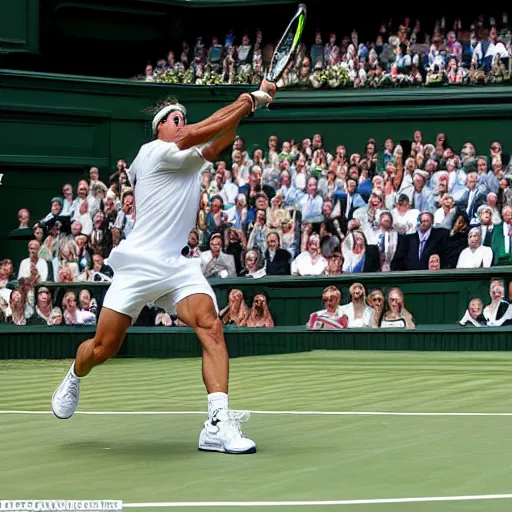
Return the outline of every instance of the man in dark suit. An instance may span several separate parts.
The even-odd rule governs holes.
[[[333,211],[332,217],[344,216],[347,223],[352,219],[354,211],[358,208],[367,205],[360,194],[356,191],[358,184],[354,178],[347,178],[346,183],[346,192],[336,191],[334,195],[336,202]]]
[[[475,172],[471,172],[467,174],[466,181],[466,190],[458,203],[460,207],[465,209],[470,220],[474,218],[479,207],[486,203],[487,199],[487,193],[484,187],[478,186],[478,174]]]
[[[247,204],[249,208],[255,206],[255,202],[256,196],[262,192],[266,195],[269,201],[273,198],[275,194],[275,190],[271,186],[267,185],[263,185],[262,181],[261,174],[258,169],[257,171],[252,170],[248,178],[248,182],[239,188],[239,193],[245,194],[247,199]],[[260,170],[259,166],[255,166],[259,168]]]
[[[474,225],[480,227],[482,234],[482,245],[488,247],[492,247],[493,231],[494,233],[494,226],[492,218],[493,214],[493,210],[490,206],[485,204],[479,207],[477,211],[477,215],[480,221]]]
[[[417,233],[404,235],[400,235],[396,252],[391,264],[391,270],[427,270],[430,256],[437,253],[443,263],[443,245],[444,241],[450,234],[449,230],[442,228],[433,228],[433,215],[429,212],[422,212],[419,217],[419,224]]]
[[[270,232],[267,236],[267,248],[264,254],[266,271],[266,275],[291,275],[290,266],[291,256],[290,252],[280,247],[280,242],[279,235],[275,232]]]

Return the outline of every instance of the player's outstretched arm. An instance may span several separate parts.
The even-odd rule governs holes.
[[[239,122],[247,115],[262,106],[270,104],[275,93],[276,89],[275,85],[263,80],[259,90],[252,93],[243,93],[239,98],[229,105],[219,110],[201,122],[184,126],[179,130],[176,143],[180,150],[187,149],[194,146],[199,146],[219,137],[234,125],[238,126]]]
[[[232,125],[236,124],[253,110],[253,102],[249,94],[244,93],[239,98],[229,105],[221,109],[199,123],[184,126],[178,131],[176,143],[180,150],[184,150],[194,146],[198,146],[206,143],[217,137]]]
[[[230,126],[223,132],[204,146],[201,151],[204,159],[210,162],[216,162],[221,152],[232,144],[236,136],[237,131],[239,124],[239,120]]]

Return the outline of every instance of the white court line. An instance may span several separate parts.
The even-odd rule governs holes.
[[[344,505],[374,504],[399,503],[432,502],[461,501],[508,499],[512,499],[512,494],[503,494],[499,495],[452,496],[438,497],[395,498],[387,499],[344,500],[324,501],[287,501],[265,502],[165,502],[143,503],[123,503],[123,508],[155,508],[160,507],[164,508],[175,507],[268,507],[291,506],[313,506]]]
[[[461,416],[466,417],[485,416],[501,416],[508,417],[512,416],[512,412],[505,412],[501,413],[497,412],[404,412],[382,411],[279,411],[247,410],[252,414],[279,415],[314,415],[337,416],[437,416]],[[75,414],[90,415],[206,415],[207,411],[76,411]],[[9,410],[0,410],[0,414],[16,414],[37,415],[52,414],[51,411],[10,410]]]

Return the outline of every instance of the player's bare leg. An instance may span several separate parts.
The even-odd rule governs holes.
[[[203,352],[202,361],[202,367],[203,379],[208,393],[228,393],[229,358],[224,338],[222,323],[217,314],[211,297],[205,294],[194,294],[179,302],[177,309],[177,315],[179,319],[194,329],[200,340]]]
[[[205,423],[199,439],[199,449],[206,451],[217,451],[225,453],[253,453],[257,450],[255,443],[242,435],[238,421],[248,420],[248,414],[236,414],[229,410],[228,399],[229,357],[224,337],[222,323],[217,314],[213,301],[209,295],[203,294],[195,294],[184,299],[177,305],[177,315],[179,319],[194,329],[202,345],[202,363],[203,379],[208,392],[208,419]]]
[[[91,371],[93,367],[102,363],[116,355],[125,339],[126,333],[131,324],[131,317],[112,310],[107,308],[102,308],[94,338],[86,341],[78,347],[74,370],[78,377],[84,377]]]
[[[76,359],[52,397],[52,410],[55,416],[61,419],[69,419],[78,407],[80,386],[80,379],[85,376],[96,366],[116,355],[124,340],[131,321],[130,317],[107,308],[102,308],[95,336],[81,344],[78,349]]]

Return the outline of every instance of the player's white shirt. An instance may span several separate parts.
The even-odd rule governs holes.
[[[199,148],[195,147],[181,151],[176,144],[155,140],[142,146],[139,151],[129,170],[130,180],[134,187],[136,221],[132,232],[112,252],[137,254],[142,252],[169,264],[180,256],[182,248],[187,244],[189,232],[195,227],[200,195],[200,172],[205,162]]]

